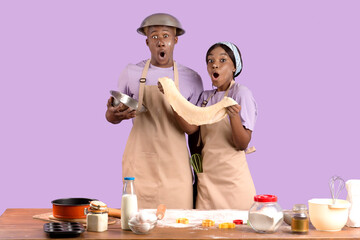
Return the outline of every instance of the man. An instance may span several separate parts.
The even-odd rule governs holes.
[[[165,204],[169,208],[193,209],[193,200],[192,177],[185,135],[174,119],[174,113],[157,86],[158,78],[166,76],[172,78],[183,96],[195,105],[203,88],[201,78],[196,72],[182,65],[176,63],[173,58],[174,48],[178,41],[178,36],[185,33],[179,21],[169,14],[160,13],[151,15],[144,19],[137,31],[139,33],[146,36],[146,44],[149,48],[151,55],[149,60],[142,61],[136,65],[130,64],[125,68],[120,77],[119,84],[119,91],[139,100],[139,106],[143,105],[147,108],[146,112],[135,111],[121,104],[115,108],[112,104],[113,98],[108,99],[106,118],[109,122],[117,124],[126,119],[133,119],[133,126],[127,142],[122,161],[122,171],[123,177],[134,177],[139,208],[156,208],[159,203]]]

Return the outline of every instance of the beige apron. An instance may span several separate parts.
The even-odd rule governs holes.
[[[171,107],[166,101],[163,94],[159,90],[157,85],[147,86],[145,83],[150,61],[149,59],[144,68],[142,76],[140,80],[139,97],[139,107],[142,101],[149,111],[139,113],[138,111],[134,120],[132,129],[129,136],[124,153],[122,163],[122,171],[123,177],[135,177],[135,186],[138,203],[139,208],[156,208],[160,203],[165,205],[170,209],[190,209],[193,207],[192,186],[192,177],[186,140],[184,133],[176,123]],[[174,61],[174,80],[177,88],[179,84],[177,67]]]
[[[255,187],[248,167],[244,151],[237,151],[233,145],[231,125],[228,118],[224,118],[223,120],[214,124],[206,125],[201,125],[200,130],[201,138],[204,145],[202,152],[203,173],[198,173],[198,185],[197,187],[198,193],[196,201],[196,209],[232,209],[249,210],[253,202],[254,195],[256,195]],[[224,95],[227,96],[228,92],[232,85],[231,85]]]

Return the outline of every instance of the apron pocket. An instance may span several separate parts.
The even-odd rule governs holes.
[[[211,209],[211,204],[209,192],[209,186],[211,185],[210,181],[205,173],[197,173],[198,180],[197,185],[197,190],[196,205],[196,209]]]
[[[136,154],[136,158],[134,158],[134,168],[133,170],[135,174],[135,188],[136,194],[140,201],[149,202],[146,205],[153,203],[158,201],[159,166],[158,167],[159,161],[157,153],[145,152],[140,153]],[[144,207],[146,206],[141,206]]]

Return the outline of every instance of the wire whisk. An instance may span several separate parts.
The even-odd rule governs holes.
[[[338,176],[332,176],[329,181],[329,186],[333,202],[334,205],[336,201],[336,200],[339,196],[340,192],[341,192],[345,185],[345,181],[342,178]],[[336,186],[336,182],[338,182],[337,188]]]
[[[203,169],[202,168],[202,158],[200,154],[196,153],[196,154],[191,155],[190,162],[191,160],[191,164],[193,168],[196,173],[202,173]]]

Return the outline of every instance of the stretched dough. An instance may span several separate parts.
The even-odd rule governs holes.
[[[182,117],[186,121],[190,124],[199,126],[202,125],[215,123],[221,120],[227,116],[226,107],[238,104],[235,100],[229,97],[225,97],[219,102],[213,105],[206,107],[199,107],[194,105],[182,96],[176,87],[173,80],[166,77],[157,79],[161,84],[164,91],[165,97],[176,113]]]

